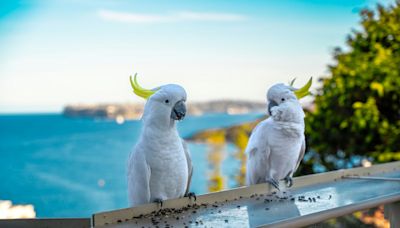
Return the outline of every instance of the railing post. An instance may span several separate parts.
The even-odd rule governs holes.
[[[384,212],[385,218],[389,220],[391,228],[400,228],[400,202],[395,202],[393,203],[384,205]]]

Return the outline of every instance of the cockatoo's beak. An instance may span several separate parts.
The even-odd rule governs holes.
[[[292,90],[298,99],[300,99],[306,96],[312,94],[309,91],[310,88],[312,84],[312,76],[307,83],[302,88],[298,89],[292,87],[294,83],[295,79],[293,79],[290,83],[290,87],[291,85]]]
[[[272,107],[279,105],[274,101],[269,101],[268,106],[268,112],[270,116],[272,116],[272,112],[271,111]]]
[[[159,89],[150,90],[142,88],[137,82],[137,73],[135,73],[134,77],[134,81],[130,75],[130,82],[133,89],[133,92],[137,95],[145,99],[147,99],[157,91]]]
[[[171,113],[171,119],[176,120],[181,120],[185,117],[186,113],[186,106],[184,101],[182,100],[180,101],[178,101],[174,106]]]

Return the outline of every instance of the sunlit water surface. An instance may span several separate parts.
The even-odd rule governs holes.
[[[56,114],[52,115],[0,115],[0,199],[12,200],[14,204],[33,204],[38,217],[87,217],[96,212],[127,207],[126,160],[138,137],[141,126],[141,121],[128,121],[121,125],[111,121],[105,121],[86,119],[71,119]],[[237,187],[241,162],[235,155],[238,149],[230,143],[218,148],[210,145],[190,143],[189,147],[195,168],[191,190],[198,194],[205,193],[216,188],[223,189]],[[205,129],[230,126],[260,118],[260,114],[233,115],[221,114],[209,114],[203,116],[187,118],[178,124],[180,133],[184,138]]]

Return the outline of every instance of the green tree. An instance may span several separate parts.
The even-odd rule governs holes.
[[[333,54],[335,63],[329,66],[329,75],[320,79],[322,85],[315,95],[315,105],[314,110],[307,114],[306,123],[306,132],[309,148],[309,153],[314,154],[307,164],[300,172],[304,174],[312,172],[310,165],[316,162],[321,164],[328,170],[357,166],[360,162],[350,158],[359,157],[367,157],[377,162],[383,162],[395,160],[400,160],[400,0],[388,7],[378,5],[376,10],[362,10],[361,15],[361,29],[352,31],[347,40],[347,47],[343,50],[337,47]]]

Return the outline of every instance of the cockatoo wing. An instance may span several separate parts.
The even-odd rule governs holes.
[[[187,162],[188,170],[188,179],[185,194],[186,196],[189,192],[191,181],[191,180],[193,173],[193,168],[192,161],[191,159],[189,150],[186,142],[182,139],[182,143],[184,150]]]
[[[246,153],[248,154],[247,169],[247,177],[246,175],[247,184],[251,185],[265,182],[266,174],[268,167],[265,166],[269,164],[270,147],[267,144],[267,136],[268,138],[267,130],[269,123],[269,119],[261,122],[256,126],[251,135],[248,144],[246,148]]]
[[[303,137],[302,145],[300,151],[299,157],[296,165],[294,171],[293,169],[292,175],[295,173],[298,168],[300,164],[303,159],[305,153],[306,147],[305,137],[304,139]]]
[[[129,159],[128,168],[128,192],[131,205],[132,206],[148,203],[150,202],[151,193],[150,190],[150,183],[151,171],[150,167],[147,162],[145,157],[145,153],[142,151],[133,151]],[[138,148],[140,147],[136,147],[135,150],[142,150]]]

